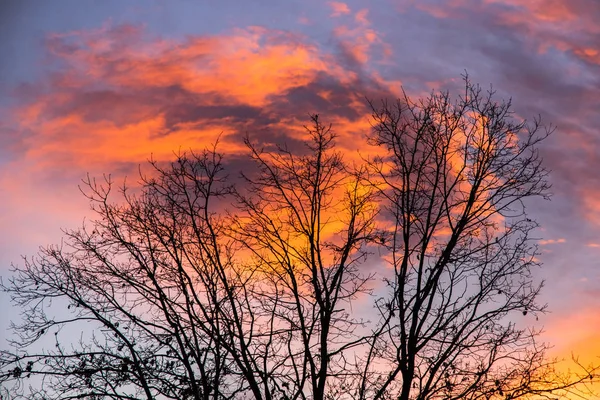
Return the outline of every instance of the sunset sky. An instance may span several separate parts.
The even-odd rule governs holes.
[[[340,135],[339,146],[350,157],[367,150],[363,139],[370,126],[365,97],[377,100],[398,96],[401,87],[416,98],[437,89],[459,90],[464,72],[487,89],[491,83],[501,98],[512,97],[517,119],[540,116],[558,129],[543,145],[542,154],[551,174],[553,200],[530,204],[529,213],[538,220],[542,267],[535,275],[547,282],[542,298],[552,312],[539,320],[556,355],[570,357],[571,351],[588,361],[600,358],[600,86],[600,0],[417,0],[328,2],[309,0],[212,1],[124,0],[8,0],[0,4],[0,275],[6,278],[11,263],[19,264],[21,255],[34,255],[39,245],[61,242],[61,228],[77,227],[89,213],[87,201],[77,188],[85,174],[135,177],[138,166],[152,155],[159,160],[169,160],[175,150],[208,146],[220,136],[222,153],[238,155],[245,151],[241,139],[246,134],[265,143],[299,140],[310,113],[318,113]],[[0,341],[7,335],[7,319],[18,317],[18,310],[6,306],[7,296],[1,295]]]

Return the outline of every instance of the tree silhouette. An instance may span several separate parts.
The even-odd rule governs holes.
[[[516,315],[536,317],[546,309],[535,301],[543,284],[533,282],[531,270],[538,265],[535,241],[531,233],[539,225],[527,216],[525,202],[536,197],[548,198],[549,185],[536,146],[552,132],[541,127],[540,122],[514,122],[510,102],[496,102],[492,91],[485,92],[465,79],[465,93],[453,102],[448,93],[433,94],[427,100],[414,102],[407,96],[393,105],[382,103],[381,108],[372,103],[374,127],[371,141],[385,150],[384,154],[370,162],[373,186],[378,188],[389,225],[385,243],[394,273],[387,281],[390,292],[375,303],[384,322],[370,341],[370,351],[366,360],[360,398],[374,398],[423,399],[435,398],[456,399],[498,398],[511,399],[546,392],[581,381],[581,377],[556,376],[553,365],[544,359],[546,347],[535,342],[538,333],[510,320]]]
[[[530,271],[538,265],[532,231],[538,225],[524,213],[527,199],[548,196],[547,174],[535,147],[550,133],[538,123],[514,122],[509,103],[495,101],[493,92],[485,92],[465,79],[465,93],[453,101],[448,93],[438,93],[416,103],[406,96],[393,105],[371,103],[373,130],[368,136],[378,155],[351,167],[335,147],[335,133],[315,115],[302,151],[293,151],[284,146],[263,148],[246,139],[254,170],[245,171],[236,186],[226,173],[227,164],[216,149],[178,154],[175,161],[167,165],[151,160],[149,172],[140,173],[139,186],[116,188],[108,176],[102,183],[88,177],[83,187],[98,218],[77,230],[67,231],[61,245],[46,247],[18,268],[3,289],[11,294],[14,304],[23,309],[23,322],[13,327],[12,349],[0,352],[0,378],[6,398],[209,399],[447,399],[514,398],[550,394],[559,398],[573,391],[584,393],[597,370],[592,366],[561,375],[536,339],[539,333],[513,320],[517,316],[537,317],[546,308],[535,301],[542,285],[534,282]]]

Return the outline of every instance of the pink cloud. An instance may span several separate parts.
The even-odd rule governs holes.
[[[386,62],[392,54],[391,47],[383,39],[382,35],[376,30],[371,27],[371,22],[368,17],[368,9],[363,9],[355,13],[354,20],[355,26],[342,25],[335,27],[334,34],[341,43],[344,48],[352,57],[355,60],[361,64],[366,66],[368,62],[376,63]],[[377,54],[381,59],[373,59],[373,54]]]
[[[548,245],[564,243],[566,243],[566,239],[562,238],[558,238],[560,239],[556,239],[540,240],[538,243],[543,246]]]
[[[349,14],[351,11],[349,7],[346,3],[333,1],[332,2],[328,2],[328,4],[332,10],[333,11],[331,15],[331,17],[338,17],[342,15]]]
[[[439,19],[468,19],[467,14],[482,15],[493,15],[493,23],[498,24],[522,34],[522,38],[530,43],[540,53],[544,53],[554,48],[562,52],[569,52],[586,61],[598,64],[600,60],[600,49],[593,35],[600,33],[600,27],[597,23],[599,9],[595,0],[486,0],[482,2],[473,0],[453,0],[444,2],[434,1],[412,2],[414,7]]]

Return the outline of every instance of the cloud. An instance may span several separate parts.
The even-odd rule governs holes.
[[[12,145],[41,168],[91,168],[96,165],[109,170],[112,163],[142,162],[152,153],[159,159],[167,159],[178,148],[201,148],[221,137],[222,150],[234,154],[245,151],[240,138],[247,133],[258,135],[264,130],[278,131],[278,136],[297,140],[303,135],[302,126],[310,113],[319,112],[329,121],[347,125],[360,120],[366,130],[368,118],[363,95],[387,96],[391,94],[378,77],[359,70],[349,70],[339,55],[325,52],[302,35],[256,27],[236,29],[221,35],[189,37],[178,41],[152,37],[138,26],[120,25],[91,30],[49,35],[46,41],[52,62],[60,66],[42,82],[17,88],[15,94],[22,100],[13,113],[12,125],[4,127],[6,132],[31,132],[31,136],[18,138],[12,133]]]
[[[29,236],[34,243],[47,243],[51,240],[44,232],[56,233],[50,227],[73,226],[86,214],[85,207],[73,208],[57,194],[62,193],[70,199],[80,196],[76,185],[88,172],[93,176],[111,172],[118,183],[126,175],[129,183],[135,183],[139,166],[151,156],[160,162],[172,160],[174,151],[205,148],[219,139],[219,149],[233,168],[248,169],[241,155],[247,151],[242,139],[246,134],[264,146],[286,143],[291,149],[301,149],[309,113],[319,113],[324,123],[332,123],[339,134],[340,149],[349,151],[348,161],[359,157],[356,150],[368,151],[363,134],[371,129],[364,97],[381,98],[391,96],[389,85],[380,77],[361,69],[351,69],[336,49],[325,50],[304,35],[258,27],[234,29],[219,35],[197,35],[175,40],[153,35],[140,26],[107,24],[97,29],[48,34],[46,38],[48,73],[38,80],[13,87],[14,107],[4,110],[0,130],[1,185],[6,190],[0,216],[3,226],[14,226],[13,238],[20,241]],[[29,234],[30,225],[44,226],[35,237]]]
[[[566,239],[562,238],[558,239],[553,239],[543,240],[539,240],[538,243],[543,246],[548,245],[555,244],[566,243]]]
[[[297,144],[304,134],[301,125],[306,123],[308,113],[319,112],[339,133],[342,148],[368,150],[364,142],[354,140],[370,128],[363,96],[379,99],[396,95],[402,82],[411,94],[424,94],[433,89],[459,87],[458,74],[466,68],[485,84],[490,81],[514,96],[518,117],[541,113],[561,129],[542,149],[558,195],[557,203],[564,209],[565,225],[569,215],[595,215],[594,199],[599,196],[593,188],[600,187],[600,178],[593,173],[600,142],[593,127],[600,125],[600,117],[595,111],[600,104],[597,94],[598,76],[590,66],[595,53],[592,39],[598,30],[590,21],[598,12],[588,1],[494,1],[454,0],[444,1],[402,2],[403,32],[382,17],[391,13],[376,7],[353,10],[345,3],[329,3],[330,9],[348,17],[338,19],[326,46],[303,34],[252,26],[211,35],[195,35],[180,39],[165,38],[137,25],[105,25],[97,29],[48,34],[46,41],[51,71],[44,79],[15,88],[21,106],[11,111],[13,120],[2,125],[2,146],[12,150],[1,158],[27,160],[32,171],[51,173],[124,170],[143,161],[152,153],[159,159],[171,159],[173,149],[207,146],[220,137],[223,151],[236,155],[245,151],[240,139],[248,132],[266,143],[287,141]],[[578,25],[571,15],[583,15],[584,23]]]
[[[339,25],[333,30],[333,34],[337,41],[342,55],[346,58],[348,64],[352,69],[363,68],[370,68],[372,73],[376,68],[377,64],[387,63],[392,53],[391,47],[383,38],[381,33],[371,27],[371,22],[368,17],[369,13],[369,9],[362,9],[354,14],[354,18],[353,25]]]
[[[333,11],[330,16],[333,17],[338,17],[342,15],[349,14],[351,11],[347,4],[342,2],[337,2],[333,1],[327,3],[332,10]]]
[[[403,62],[399,54],[410,54],[410,62],[397,72],[404,73],[403,82],[423,87],[417,83],[432,80],[438,75],[437,84],[452,89],[456,87],[450,79],[443,79],[447,70],[468,71],[471,77],[485,86],[490,82],[500,91],[499,96],[512,99],[517,118],[532,118],[540,114],[545,124],[552,124],[559,129],[539,147],[545,164],[552,172],[550,176],[555,194],[551,208],[560,208],[564,211],[553,217],[553,221],[561,221],[563,231],[576,234],[577,229],[571,225],[585,217],[581,223],[597,226],[600,221],[596,200],[599,196],[600,178],[595,172],[600,166],[597,155],[600,150],[600,138],[595,127],[600,126],[600,97],[597,92],[600,85],[596,51],[600,42],[600,30],[596,22],[600,17],[600,2],[584,0],[487,0],[483,2],[472,0],[459,0],[445,1],[432,0],[418,2],[402,1],[398,10],[415,23],[404,27],[404,35],[420,47],[394,48],[394,60],[399,64]],[[430,34],[416,25],[437,27]]]

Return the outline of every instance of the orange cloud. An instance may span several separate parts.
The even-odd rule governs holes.
[[[172,158],[172,150],[205,147],[221,137],[221,151],[236,154],[246,150],[239,139],[245,132],[262,137],[299,139],[305,135],[303,127],[309,113],[321,112],[326,121],[335,122],[337,131],[362,135],[369,127],[364,97],[373,86],[386,90],[387,83],[377,76],[359,76],[359,72],[349,69],[333,54],[323,52],[303,36],[257,27],[234,30],[224,35],[192,37],[179,41],[148,37],[141,28],[130,26],[106,26],[98,30],[48,35],[47,45],[53,61],[61,65],[60,71],[50,75],[46,81],[26,89],[32,92],[13,113],[15,129],[34,133],[24,140],[24,159],[39,169],[58,168],[90,169],[94,164],[107,171],[116,163],[141,163],[152,153],[159,160]],[[378,38],[372,30],[364,29],[355,34],[362,37],[361,53]],[[358,20],[365,22],[367,13],[359,11]],[[356,148],[365,147],[363,142],[349,141]],[[377,97],[385,97],[389,94],[379,91]]]
[[[223,96],[231,96],[237,100],[257,106],[263,105],[267,96],[294,87],[305,85],[313,79],[315,74],[329,68],[314,46],[305,43],[302,38],[282,32],[272,31],[259,27],[251,27],[245,30],[237,29],[230,35],[188,38],[184,43],[164,40],[145,42],[138,31],[134,28],[110,30],[103,35],[84,35],[76,46],[70,46],[66,49],[64,37],[50,41],[50,50],[73,66],[83,66],[87,76],[124,88],[166,87],[180,84],[184,89],[197,93],[217,92]],[[66,79],[70,80],[74,77],[69,75]]]
[[[54,227],[78,225],[86,211],[87,201],[78,193],[77,184],[89,171],[93,177],[112,172],[115,182],[122,182],[123,175],[131,176],[127,183],[135,185],[139,166],[151,156],[159,162],[173,159],[173,151],[203,148],[219,140],[219,149],[230,160],[247,151],[241,139],[247,133],[262,146],[286,141],[292,149],[305,136],[309,113],[320,113],[323,123],[332,123],[338,138],[339,148],[349,163],[359,160],[358,148],[364,157],[370,152],[363,135],[371,129],[364,97],[379,98],[390,97],[389,87],[398,83],[389,83],[377,75],[354,69],[338,54],[324,51],[303,36],[257,27],[234,30],[222,35],[189,37],[180,41],[151,37],[140,27],[108,25],[96,30],[51,34],[46,40],[50,62],[59,66],[38,82],[17,88],[18,104],[10,113],[12,121],[3,121],[2,132],[11,132],[11,140],[18,143],[18,151],[3,171],[20,171],[20,174],[0,174],[0,182],[9,192],[4,201],[9,207],[0,211],[0,220],[8,227],[24,221],[23,229],[15,229],[15,238],[27,235],[27,220]],[[75,210],[56,194],[63,194],[73,201],[81,200]],[[51,241],[45,236],[27,238],[41,244]],[[366,13],[359,13],[359,19],[366,18]]]

